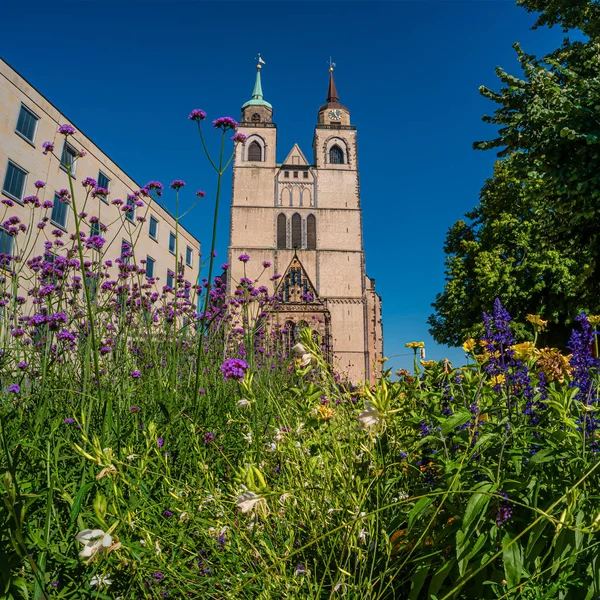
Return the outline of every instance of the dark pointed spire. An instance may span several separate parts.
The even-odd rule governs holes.
[[[340,103],[338,94],[333,74],[334,69],[332,65],[329,68],[329,81],[327,97],[327,103],[320,107],[319,111],[330,108],[342,109],[347,110],[347,108]]]
[[[327,100],[328,103],[338,103],[339,99],[334,79],[333,72],[334,71],[333,67],[330,67],[329,72],[330,73]]]

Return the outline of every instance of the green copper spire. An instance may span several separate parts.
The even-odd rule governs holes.
[[[255,83],[251,99],[242,105],[242,109],[251,106],[263,106],[272,109],[272,105],[263,99],[263,94],[261,80],[261,70],[262,66],[261,63],[265,64],[259,54],[258,60],[256,76]]]

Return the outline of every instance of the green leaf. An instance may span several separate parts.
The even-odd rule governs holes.
[[[502,541],[503,549],[503,559],[506,579],[509,587],[513,587],[519,584],[523,570],[522,557],[522,550],[519,541],[515,541],[513,536],[508,531],[504,536]]]
[[[429,497],[424,497],[419,500],[411,510],[409,514],[408,529],[409,530],[411,529],[415,521],[433,502],[433,498]]]
[[[429,587],[428,592],[430,598],[434,598],[437,593],[440,589],[444,581],[450,573],[456,562],[456,558],[452,558],[445,562],[434,574],[431,579]]]
[[[446,436],[449,433],[458,427],[464,424],[471,419],[472,415],[468,410],[461,409],[443,421],[441,425],[441,429],[442,435]]]
[[[421,563],[413,574],[411,579],[412,581],[410,594],[407,600],[418,600],[420,592],[425,582],[430,566],[430,562],[425,563]]]
[[[465,534],[470,533],[475,527],[487,509],[489,503],[491,498],[492,497],[488,494],[494,491],[495,487],[492,483],[484,482],[475,488],[479,492],[475,492],[470,498],[466,507],[462,525],[462,529]]]
[[[70,525],[74,524],[77,517],[81,508],[81,506],[85,496],[93,486],[95,482],[89,482],[79,489],[74,499],[73,504],[71,510],[70,521]]]

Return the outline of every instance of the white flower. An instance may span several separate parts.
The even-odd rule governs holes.
[[[158,540],[155,540],[155,555],[159,556],[162,552],[161,548],[160,548]]]
[[[252,435],[250,432],[245,435],[244,434],[244,439],[246,440],[248,444],[252,444],[253,440]]]
[[[117,471],[116,467],[112,464],[109,467],[102,469],[100,473],[96,475],[96,479],[99,480],[108,475],[112,473],[116,473]]]
[[[126,457],[128,461],[130,461],[134,460],[137,456],[136,454],[131,454]]]
[[[90,584],[92,586],[99,587],[103,585],[109,586],[113,583],[110,579],[110,575],[106,576],[96,575],[91,579]]]
[[[238,400],[237,405],[239,409],[243,409],[249,407],[250,405],[250,401],[245,398],[240,398],[242,399]]]
[[[189,513],[185,511],[183,511],[179,516],[179,520],[181,521],[185,521],[189,520]]]
[[[302,367],[306,367],[310,365],[313,361],[313,358],[311,354],[306,353],[302,355],[301,360],[301,365]]]
[[[301,343],[297,343],[296,345],[292,347],[291,352],[298,357],[301,357],[307,353],[306,349]]]
[[[358,533],[358,540],[362,543],[366,543],[367,537],[367,531],[363,529]]]
[[[79,554],[79,558],[92,558],[98,551],[108,549],[112,544],[112,537],[100,529],[95,529],[93,530],[87,529],[80,532],[76,535],[76,539],[80,542],[84,544],[84,548]]]
[[[271,444],[265,444],[265,451],[271,453],[275,452],[277,449],[277,444],[274,442],[269,443]]]
[[[378,426],[381,418],[380,414],[374,406],[367,400],[365,403],[365,410],[358,415],[358,419],[360,424],[360,428],[367,430],[369,430]]]
[[[278,442],[282,440],[283,439],[283,435],[280,429],[278,428],[275,429],[274,441]]]
[[[239,497],[236,501],[237,506],[243,514],[252,511],[255,505],[265,500],[262,496],[258,496],[258,495],[251,491],[247,491]]]

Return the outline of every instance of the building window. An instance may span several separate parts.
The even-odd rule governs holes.
[[[61,158],[61,168],[68,171],[70,167],[70,174],[74,177],[76,173],[76,159],[78,156],[78,151],[65,140],[63,147]]]
[[[282,213],[279,213],[277,220],[277,249],[285,249],[287,246],[286,236],[287,222],[286,216]]]
[[[187,246],[186,249],[186,264],[191,267],[192,265],[192,260],[193,252],[191,247]]]
[[[59,195],[55,193],[54,198],[53,206],[51,214],[51,222],[56,225],[63,229],[67,229],[68,214],[69,202],[64,202]]]
[[[248,151],[248,161],[262,161],[262,150],[260,144],[256,141],[252,141],[249,146]]]
[[[175,254],[176,250],[176,237],[174,233],[170,231],[169,244],[169,251],[173,254]]]
[[[315,216],[311,214],[312,215],[308,215],[306,223],[307,225],[307,248],[310,250],[316,250],[316,220]]]
[[[172,270],[168,269],[167,272],[167,285],[168,287],[173,288],[174,286],[174,273]]]
[[[337,145],[333,145],[329,152],[329,162],[332,164],[344,164],[344,155],[342,149]]]
[[[4,228],[0,228],[0,268],[7,268],[10,264],[11,259],[13,252],[14,245],[14,241],[13,236],[8,233]]]
[[[128,195],[126,204],[131,209],[124,213],[127,220],[133,223],[135,220],[135,213],[136,205],[135,207],[136,197],[132,195]]]
[[[289,178],[289,171],[284,171],[284,176],[285,178]]]
[[[251,120],[253,123],[257,123],[260,122],[260,117],[259,113],[253,113],[251,119]]]
[[[299,176],[299,175],[298,171],[294,171],[293,173],[293,177],[296,178],[300,177]]]
[[[146,261],[146,277],[149,278],[153,278],[154,276],[154,272],[155,260],[149,256],[147,256]]]
[[[121,260],[122,260],[124,264],[129,264],[129,260],[132,254],[132,244],[126,240],[122,240],[121,249]]]
[[[37,126],[39,118],[31,111],[23,105],[21,105],[20,111],[17,122],[16,132],[33,144],[34,143],[37,130]]]
[[[100,171],[99,171],[97,180],[98,186],[107,190],[110,190],[110,181],[111,181],[105,174]],[[108,199],[106,195],[101,195],[100,198],[106,203],[108,203]]]
[[[292,224],[291,228],[292,230],[292,248],[296,249],[300,249],[302,244],[302,226],[300,214],[296,213],[292,217]]]
[[[102,231],[102,229],[104,229],[103,225],[99,222],[93,222],[92,224],[91,222],[90,233],[90,237],[95,236],[100,236]]]
[[[149,226],[149,234],[150,238],[156,241],[158,241],[158,221],[155,217],[151,216],[150,215]]]
[[[23,197],[27,175],[27,171],[26,171],[9,160],[3,186],[3,192],[10,197],[20,202]]]
[[[304,179],[308,179],[309,175],[309,172],[308,171],[304,171],[303,173],[303,177]]]

